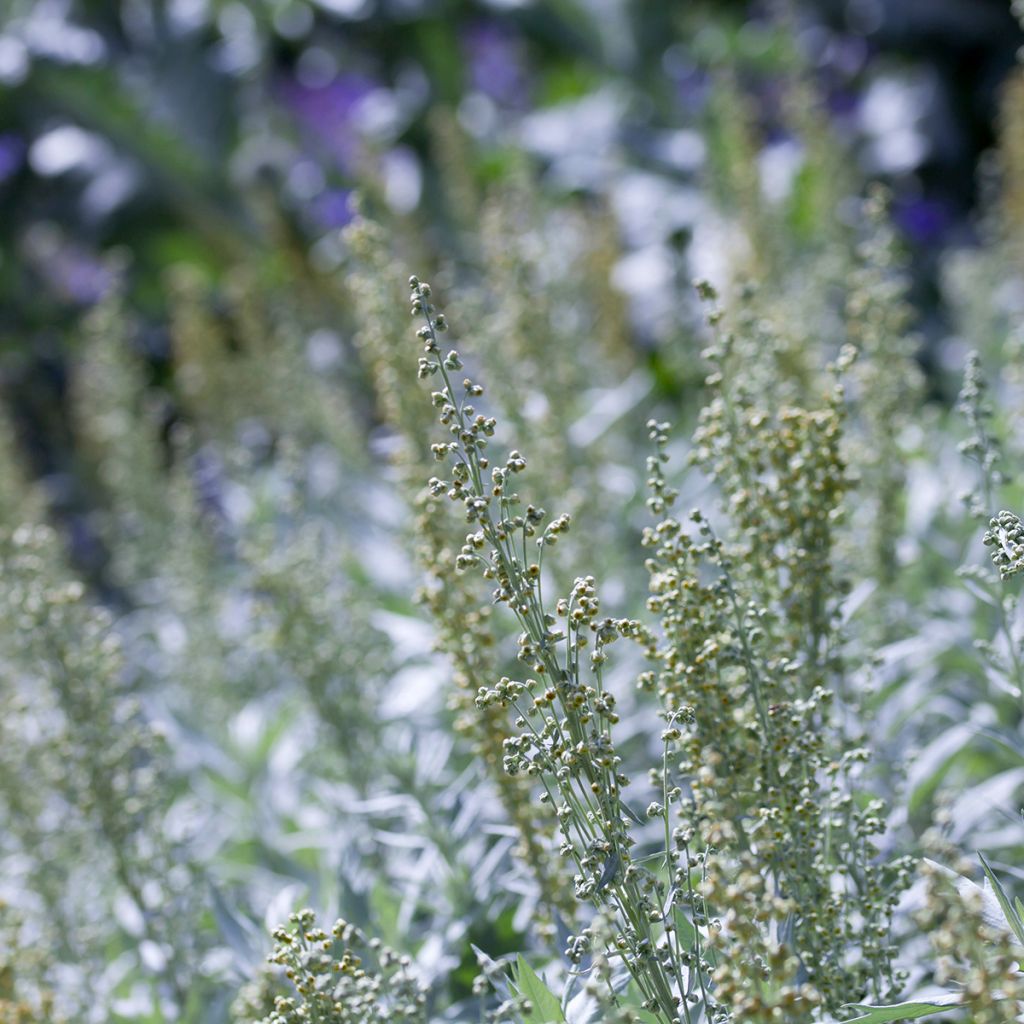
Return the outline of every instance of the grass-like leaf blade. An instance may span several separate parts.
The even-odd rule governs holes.
[[[978,856],[981,862],[987,878],[999,903],[1008,926],[1016,937],[1019,944],[1024,945],[1024,920],[1011,902],[1000,881],[991,868],[983,854],[979,852]]]
[[[847,1009],[862,1011],[861,1015],[849,1019],[843,1024],[881,1024],[911,1020],[935,1015],[959,1003],[959,996],[951,995],[929,1000],[920,1000],[885,1006],[873,1006],[861,1004],[848,1005]]]
[[[566,1020],[559,998],[553,994],[520,953],[517,958],[514,971],[514,982],[521,995],[527,998],[532,1005],[531,1012],[523,1017],[524,1024],[562,1024]]]

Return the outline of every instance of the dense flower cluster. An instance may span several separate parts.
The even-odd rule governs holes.
[[[325,742],[342,757],[354,785],[366,792],[377,769],[374,753],[381,740],[381,724],[377,713],[381,686],[394,670],[387,641],[349,591],[335,538],[311,523],[287,540],[272,535],[254,536],[242,550],[251,571],[251,586],[258,595],[264,631],[261,639],[276,672],[298,683],[325,729]],[[377,680],[377,686],[366,685],[368,680]]]
[[[984,536],[984,543],[992,549],[991,557],[1000,574],[1000,578],[1004,580],[1010,579],[1024,568],[1024,526],[1019,516],[1009,511],[1003,510],[990,520],[989,527]]]
[[[995,901],[990,888],[983,889],[962,879],[955,885],[949,870],[928,862],[923,869],[927,883],[926,904],[916,915],[918,925],[928,935],[937,955],[935,974],[937,983],[955,986],[959,993],[959,1004],[968,1007],[972,1024],[1002,1024],[1019,1019],[1024,1007],[1024,976],[1020,971],[1021,946],[993,908]]]
[[[910,413],[920,399],[922,388],[921,374],[914,357],[920,341],[910,330],[912,316],[907,296],[909,285],[899,254],[894,230],[889,224],[886,196],[876,189],[865,205],[866,234],[858,247],[846,305],[846,331],[855,356],[846,376],[856,414],[848,432],[852,441],[846,457],[855,465],[863,501],[864,532],[868,536],[869,570],[881,580],[891,583],[899,569],[896,546],[903,522],[907,462],[905,435],[910,425]]]
[[[27,947],[22,938],[24,923],[20,914],[5,902],[0,901],[0,938],[3,942],[0,957],[0,1024],[63,1024],[65,1018],[55,1009],[53,993],[41,982],[47,971],[46,955],[43,949]]]
[[[1004,480],[1000,466],[1002,455],[1001,445],[990,424],[994,414],[994,407],[988,393],[989,387],[983,372],[980,353],[975,350],[968,354],[962,387],[958,399],[957,409],[965,419],[969,432],[968,437],[959,444],[959,450],[963,456],[977,465],[980,479],[980,490],[971,490],[962,495],[971,515],[978,519],[987,519],[992,513],[995,491]]]
[[[261,1024],[375,1024],[384,1020],[401,1024],[420,1024],[427,1020],[425,993],[410,972],[410,961],[374,939],[368,939],[353,925],[343,920],[336,921],[329,932],[317,926],[313,911],[304,909],[291,914],[288,927],[279,927],[274,932],[275,947],[269,958],[271,963],[281,967],[295,990],[295,996],[277,996],[272,1011]]]

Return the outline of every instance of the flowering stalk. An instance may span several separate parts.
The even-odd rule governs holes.
[[[978,466],[979,486],[962,496],[971,516],[977,519],[989,519],[988,528],[983,537],[983,543],[992,549],[991,556],[1004,584],[1019,571],[1024,553],[1024,535],[1019,518],[1005,510],[993,516],[999,490],[1005,480],[1001,469],[1002,451],[999,439],[988,425],[996,413],[988,396],[988,385],[982,370],[980,353],[972,350],[968,355],[963,384],[958,399],[957,409],[966,420],[970,435],[957,446],[960,453]],[[982,643],[979,647],[996,668],[1006,676],[1017,696],[1024,705],[1024,664],[1021,659],[1020,640],[1015,634],[1012,624],[1016,613],[1015,596],[1004,591],[993,601],[997,628],[1004,638],[1008,661],[996,652],[992,644]],[[970,569],[961,569],[961,574],[970,574]]]
[[[902,533],[907,466],[907,456],[901,436],[909,423],[910,411],[918,406],[922,391],[922,376],[914,358],[919,339],[911,332],[912,310],[908,301],[909,283],[900,258],[895,232],[888,221],[887,195],[876,188],[863,206],[867,232],[856,253],[845,310],[847,336],[857,355],[849,373],[856,389],[855,408],[859,414],[852,423],[851,452],[855,455],[866,512],[863,530],[866,535],[867,570],[888,586],[894,583],[899,570],[896,542]]]
[[[531,504],[522,509],[514,478],[527,467],[522,454],[513,450],[501,464],[492,466],[487,449],[497,423],[474,407],[484,388],[467,377],[457,387],[452,378],[464,365],[455,349],[443,355],[438,336],[447,330],[447,320],[430,301],[430,286],[410,278],[412,313],[425,319],[417,334],[423,345],[418,377],[439,380],[431,399],[452,439],[432,446],[435,460],[449,464],[450,479],[431,478],[430,491],[462,505],[471,530],[455,562],[460,572],[477,566],[494,585],[493,600],[510,608],[520,625],[519,657],[532,675],[523,681],[504,677],[491,687],[480,687],[476,702],[482,712],[496,705],[514,710],[516,733],[505,741],[504,769],[514,776],[524,772],[543,786],[542,800],[555,803],[562,839],[561,851],[577,864],[576,897],[598,908],[612,908],[617,928],[613,943],[643,996],[643,1007],[665,1022],[690,1021],[702,968],[689,940],[694,929],[681,911],[684,893],[633,859],[634,826],[643,822],[622,798],[628,782],[611,733],[618,719],[614,695],[606,689],[603,673],[607,647],[621,636],[648,642],[646,629],[634,620],[602,617],[593,577],[579,577],[551,615],[543,596],[543,556],[571,526],[567,515],[548,521],[546,511]],[[646,816],[666,821],[667,861],[674,861],[685,836],[672,842],[665,805],[652,802]],[[579,964],[592,945],[593,933],[586,928],[569,942],[569,958]]]
[[[538,884],[542,913],[538,931],[553,934],[557,915],[571,923],[576,910],[567,873],[551,847],[556,821],[552,808],[532,801],[532,784],[528,778],[511,776],[502,768],[503,745],[510,732],[505,711],[496,706],[483,712],[474,705],[478,689],[498,676],[494,621],[489,607],[481,605],[479,584],[456,570],[453,546],[460,544],[461,532],[454,510],[446,509],[447,499],[422,486],[433,462],[427,445],[432,417],[430,408],[407,401],[401,384],[406,358],[401,338],[405,326],[394,324],[393,259],[384,231],[372,221],[360,217],[344,234],[360,268],[350,277],[351,292],[363,323],[355,343],[374,382],[381,413],[403,442],[395,460],[401,480],[414,501],[415,554],[425,579],[415,598],[429,613],[435,626],[435,648],[447,657],[453,674],[448,704],[454,713],[454,728],[468,741],[495,786],[503,808],[519,836],[519,854]]]
[[[707,352],[711,395],[695,437],[694,459],[718,484],[729,514],[730,528],[722,536],[699,510],[691,514],[692,529],[668,513],[676,495],[663,478],[667,425],[648,424],[656,453],[648,460],[650,508],[662,521],[645,532],[651,595],[647,606],[661,619],[661,636],[648,653],[658,668],[641,678],[641,685],[655,693],[675,727],[665,768],[689,784],[677,810],[701,854],[701,898],[723,925],[707,935],[718,961],[712,975],[718,1021],[813,1020],[819,1004],[833,1009],[871,989],[882,995],[895,986],[889,925],[899,889],[908,879],[907,861],[878,866],[872,838],[884,828],[877,800],[856,806],[849,779],[867,752],[846,747],[834,729],[835,690],[843,669],[837,611],[846,587],[835,571],[834,539],[848,482],[841,450],[844,404],[838,380],[827,390],[820,409],[790,403],[775,411],[762,405],[774,364],[762,358],[759,382],[747,371],[770,338],[723,328],[724,314],[714,309],[708,318],[715,337]],[[840,373],[852,356],[844,351],[833,372]],[[705,284],[703,298],[716,298]]]

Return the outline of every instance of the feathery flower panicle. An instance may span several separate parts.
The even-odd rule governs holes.
[[[867,535],[868,571],[876,578],[892,585],[899,568],[896,545],[902,531],[908,457],[902,440],[922,395],[923,379],[915,358],[920,339],[910,332],[912,312],[908,299],[909,281],[888,216],[888,195],[876,188],[864,204],[865,236],[857,248],[845,308],[846,334],[855,356],[846,377],[850,383],[852,412],[848,432],[848,459],[857,466],[860,521],[853,524],[859,536]]]
[[[1002,453],[1000,441],[989,426],[996,412],[988,393],[989,387],[983,371],[980,353],[973,349],[967,356],[963,382],[957,401],[957,409],[964,418],[969,430],[968,437],[959,443],[958,450],[963,456],[977,465],[979,472],[979,488],[968,491],[962,498],[972,517],[986,520],[992,513],[995,493],[1005,480],[1001,471]]]
[[[15,745],[4,744],[5,756],[22,756],[37,772],[31,794],[6,785],[0,788],[0,800],[15,835],[28,850],[49,849],[54,862],[35,864],[28,880],[63,937],[55,947],[57,957],[88,964],[104,955],[98,937],[118,934],[108,907],[79,906],[74,865],[85,867],[90,877],[123,892],[140,918],[141,935],[155,953],[151,967],[160,997],[181,1009],[192,990],[200,992],[204,981],[199,965],[206,941],[198,927],[200,890],[194,867],[181,847],[166,836],[162,823],[178,790],[161,732],[151,725],[127,677],[122,643],[110,614],[92,604],[85,588],[63,565],[59,539],[49,527],[26,525],[0,536],[0,562],[6,582],[0,607],[5,687],[11,698],[3,723]],[[53,808],[65,808],[55,828]],[[103,923],[91,919],[97,911],[103,912]]]
[[[412,314],[424,320],[416,335],[422,344],[418,375],[433,385],[431,400],[450,439],[431,446],[436,460],[445,466],[446,477],[431,478],[431,493],[446,496],[461,508],[470,530],[455,563],[459,572],[476,569],[493,585],[493,602],[509,607],[521,627],[518,657],[525,667],[526,679],[503,678],[480,688],[475,704],[482,711],[499,706],[513,716],[515,729],[505,742],[504,766],[509,775],[530,777],[542,787],[541,799],[555,806],[562,838],[561,852],[576,864],[576,899],[611,913],[615,928],[612,946],[632,975],[646,1009],[664,1021],[689,1020],[699,980],[707,967],[691,955],[690,943],[679,934],[676,922],[677,891],[664,877],[633,859],[634,827],[643,820],[622,798],[628,782],[612,736],[618,719],[615,696],[604,686],[603,671],[607,647],[622,636],[646,642],[647,632],[639,622],[602,616],[594,578],[580,576],[551,612],[543,594],[543,554],[571,528],[567,514],[550,519],[544,509],[523,502],[515,488],[527,461],[516,449],[493,465],[489,445],[496,421],[475,408],[485,389],[467,376],[456,384],[463,363],[456,349],[443,350],[439,340],[449,323],[432,302],[430,285],[410,278]],[[587,927],[570,939],[566,954],[577,964],[594,949],[594,932]],[[669,822],[665,804],[652,802],[647,817]]]
[[[428,443],[433,417],[429,404],[408,402],[401,383],[407,364],[404,323],[396,326],[392,287],[393,257],[384,231],[372,221],[360,217],[344,234],[359,265],[350,287],[364,323],[355,341],[366,362],[383,414],[401,442],[394,463],[415,510],[413,548],[425,579],[415,598],[429,612],[435,627],[435,647],[449,659],[453,680],[448,702],[455,715],[455,729],[469,742],[495,785],[504,810],[519,835],[517,852],[539,886],[542,911],[539,931],[553,934],[556,914],[569,922],[575,914],[570,880],[554,850],[555,817],[551,805],[538,804],[532,797],[532,781],[503,771],[503,749],[510,732],[507,716],[501,708],[480,711],[475,704],[478,690],[500,676],[497,626],[477,580],[456,568],[456,553],[464,538],[464,528],[444,494],[424,482],[434,462]]]
[[[992,516],[1005,480],[1001,468],[1003,457],[1001,439],[990,425],[995,416],[995,408],[988,394],[988,383],[982,371],[980,354],[974,350],[968,355],[963,384],[956,408],[966,420],[970,433],[958,446],[959,452],[978,466],[978,484],[961,496],[972,519],[988,519],[988,527],[982,538],[984,545],[991,548],[991,560],[998,570],[1003,584],[1013,578],[1024,565],[1024,531],[1016,514],[1006,510]],[[1002,678],[1005,691],[1015,695],[1024,703],[1024,664],[1020,637],[1016,628],[1017,597],[1011,588],[1005,587],[987,603],[992,610],[993,626],[1002,643],[993,642],[990,636],[975,640],[974,647],[985,661],[991,678]],[[963,578],[978,577],[978,567],[969,565],[960,567],[957,574]]]
[[[660,619],[660,635],[649,650],[657,669],[641,678],[671,718],[663,778],[675,777],[685,789],[678,811],[689,844],[702,851],[700,895],[706,920],[720,921],[706,932],[718,1019],[741,1021],[812,1020],[821,1005],[834,1009],[871,989],[882,996],[899,987],[888,929],[898,894],[909,878],[909,862],[873,865],[872,840],[882,829],[881,805],[872,800],[858,809],[852,795],[852,777],[867,753],[844,745],[834,724],[835,690],[843,669],[837,611],[847,587],[836,571],[834,546],[849,482],[841,445],[845,408],[840,376],[852,361],[851,353],[841,353],[819,407],[765,408],[763,396],[776,391],[752,386],[747,377],[754,342],[740,317],[734,329],[721,311],[710,310],[709,397],[696,433],[693,460],[717,482],[729,520],[721,533],[700,510],[690,514],[691,527],[670,515],[674,495],[664,476],[666,425],[649,424],[655,455],[649,459],[649,507],[663,519],[644,533],[651,592],[648,607]],[[700,294],[711,303],[715,290],[702,284]]]

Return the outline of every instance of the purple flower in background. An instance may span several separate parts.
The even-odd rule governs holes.
[[[64,301],[86,307],[95,304],[107,294],[114,282],[114,274],[97,256],[84,249],[70,244],[65,244],[44,261],[38,263],[37,268],[50,288]]]
[[[325,229],[339,229],[350,223],[354,215],[351,201],[352,197],[352,191],[347,189],[326,189],[313,199],[310,205],[310,211],[319,226]]]
[[[826,110],[833,119],[839,121],[851,121],[858,115],[862,97],[858,79],[868,56],[868,49],[863,39],[835,34],[820,48],[820,53],[809,52],[807,56],[817,62],[817,81],[825,102]]]
[[[711,93],[712,84],[710,75],[705,71],[693,65],[680,63],[668,69],[668,74],[678,101],[682,109],[686,114],[694,116],[700,114],[706,105]]]
[[[357,112],[358,104],[377,87],[377,83],[362,74],[338,75],[325,85],[307,85],[295,79],[287,79],[280,84],[278,91],[283,105],[296,120],[314,148],[321,148],[327,152],[341,170],[352,173],[361,150]]]
[[[113,276],[110,270],[98,259],[83,250],[68,248],[59,254],[51,267],[51,282],[57,291],[73,302],[85,306],[92,305],[106,295],[113,283]]]
[[[847,80],[852,79],[862,71],[870,54],[869,48],[865,39],[854,35],[833,35],[829,41],[821,61],[822,65],[832,70],[841,77]]]
[[[467,59],[471,87],[503,106],[521,108],[527,107],[528,79],[521,40],[507,28],[495,22],[477,22],[463,34],[463,44]]]
[[[860,101],[860,96],[853,88],[837,86],[826,91],[826,108],[830,116],[839,120],[848,120],[854,118],[858,113]]]
[[[50,290],[63,301],[85,306],[91,305],[106,295],[114,283],[115,274],[111,266],[104,262],[93,250],[69,240],[58,227],[51,223],[36,223],[29,228],[24,237],[22,254]]]
[[[941,201],[922,198],[898,200],[894,203],[893,214],[894,221],[911,242],[920,245],[928,245],[940,240],[952,223],[951,211],[947,205]]]
[[[26,148],[24,140],[19,136],[13,133],[1,133],[0,138],[0,184],[15,174],[22,165]]]

